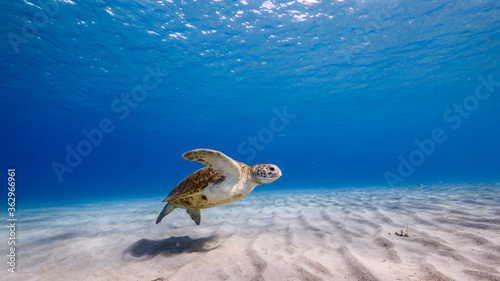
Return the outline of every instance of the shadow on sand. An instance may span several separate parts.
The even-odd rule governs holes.
[[[154,240],[142,239],[136,242],[127,249],[123,254],[129,254],[134,257],[143,257],[147,256],[150,258],[160,255],[168,256],[186,253],[207,252],[217,248],[218,242],[213,235],[205,238],[192,239],[188,236],[180,236],[176,237],[175,236],[161,240]]]

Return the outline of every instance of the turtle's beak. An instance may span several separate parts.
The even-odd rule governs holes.
[[[276,169],[273,173],[271,177],[271,178],[275,179],[274,178],[276,179],[282,176],[282,174],[281,170],[277,167],[275,165],[275,169]]]

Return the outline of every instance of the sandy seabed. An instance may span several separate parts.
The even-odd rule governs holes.
[[[18,212],[19,219],[17,233],[17,274],[9,274],[4,262],[5,271],[0,279],[11,280],[271,280],[500,280],[500,184],[430,186],[408,188],[311,189],[307,190],[257,191],[238,202],[202,211],[202,223],[197,227],[184,210],[176,210],[159,224],[155,224],[156,217],[163,207],[162,198],[91,203],[60,207],[26,209]],[[409,237],[396,236],[394,232],[403,230],[409,232]],[[7,242],[0,246],[1,253],[7,253]],[[1,229],[0,236],[7,237],[6,229]]]

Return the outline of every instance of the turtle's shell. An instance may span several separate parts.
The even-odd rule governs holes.
[[[191,174],[179,183],[162,202],[172,202],[185,197],[188,197],[194,194],[198,193],[207,187],[211,183],[218,180],[222,181],[225,178],[221,176],[212,168],[208,167],[204,167]]]

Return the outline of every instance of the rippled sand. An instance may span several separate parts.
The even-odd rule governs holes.
[[[184,210],[176,210],[156,226],[155,219],[163,207],[162,198],[85,204],[67,207],[30,209],[19,212],[18,245],[18,271],[16,275],[4,273],[8,280],[500,280],[500,184],[487,185],[451,186],[412,188],[371,188],[348,190],[257,191],[239,202],[202,211],[202,224],[197,227]],[[408,230],[410,237],[395,236],[395,231]],[[7,245],[1,245],[0,250],[5,254]],[[3,229],[1,234],[4,238],[7,233]]]

